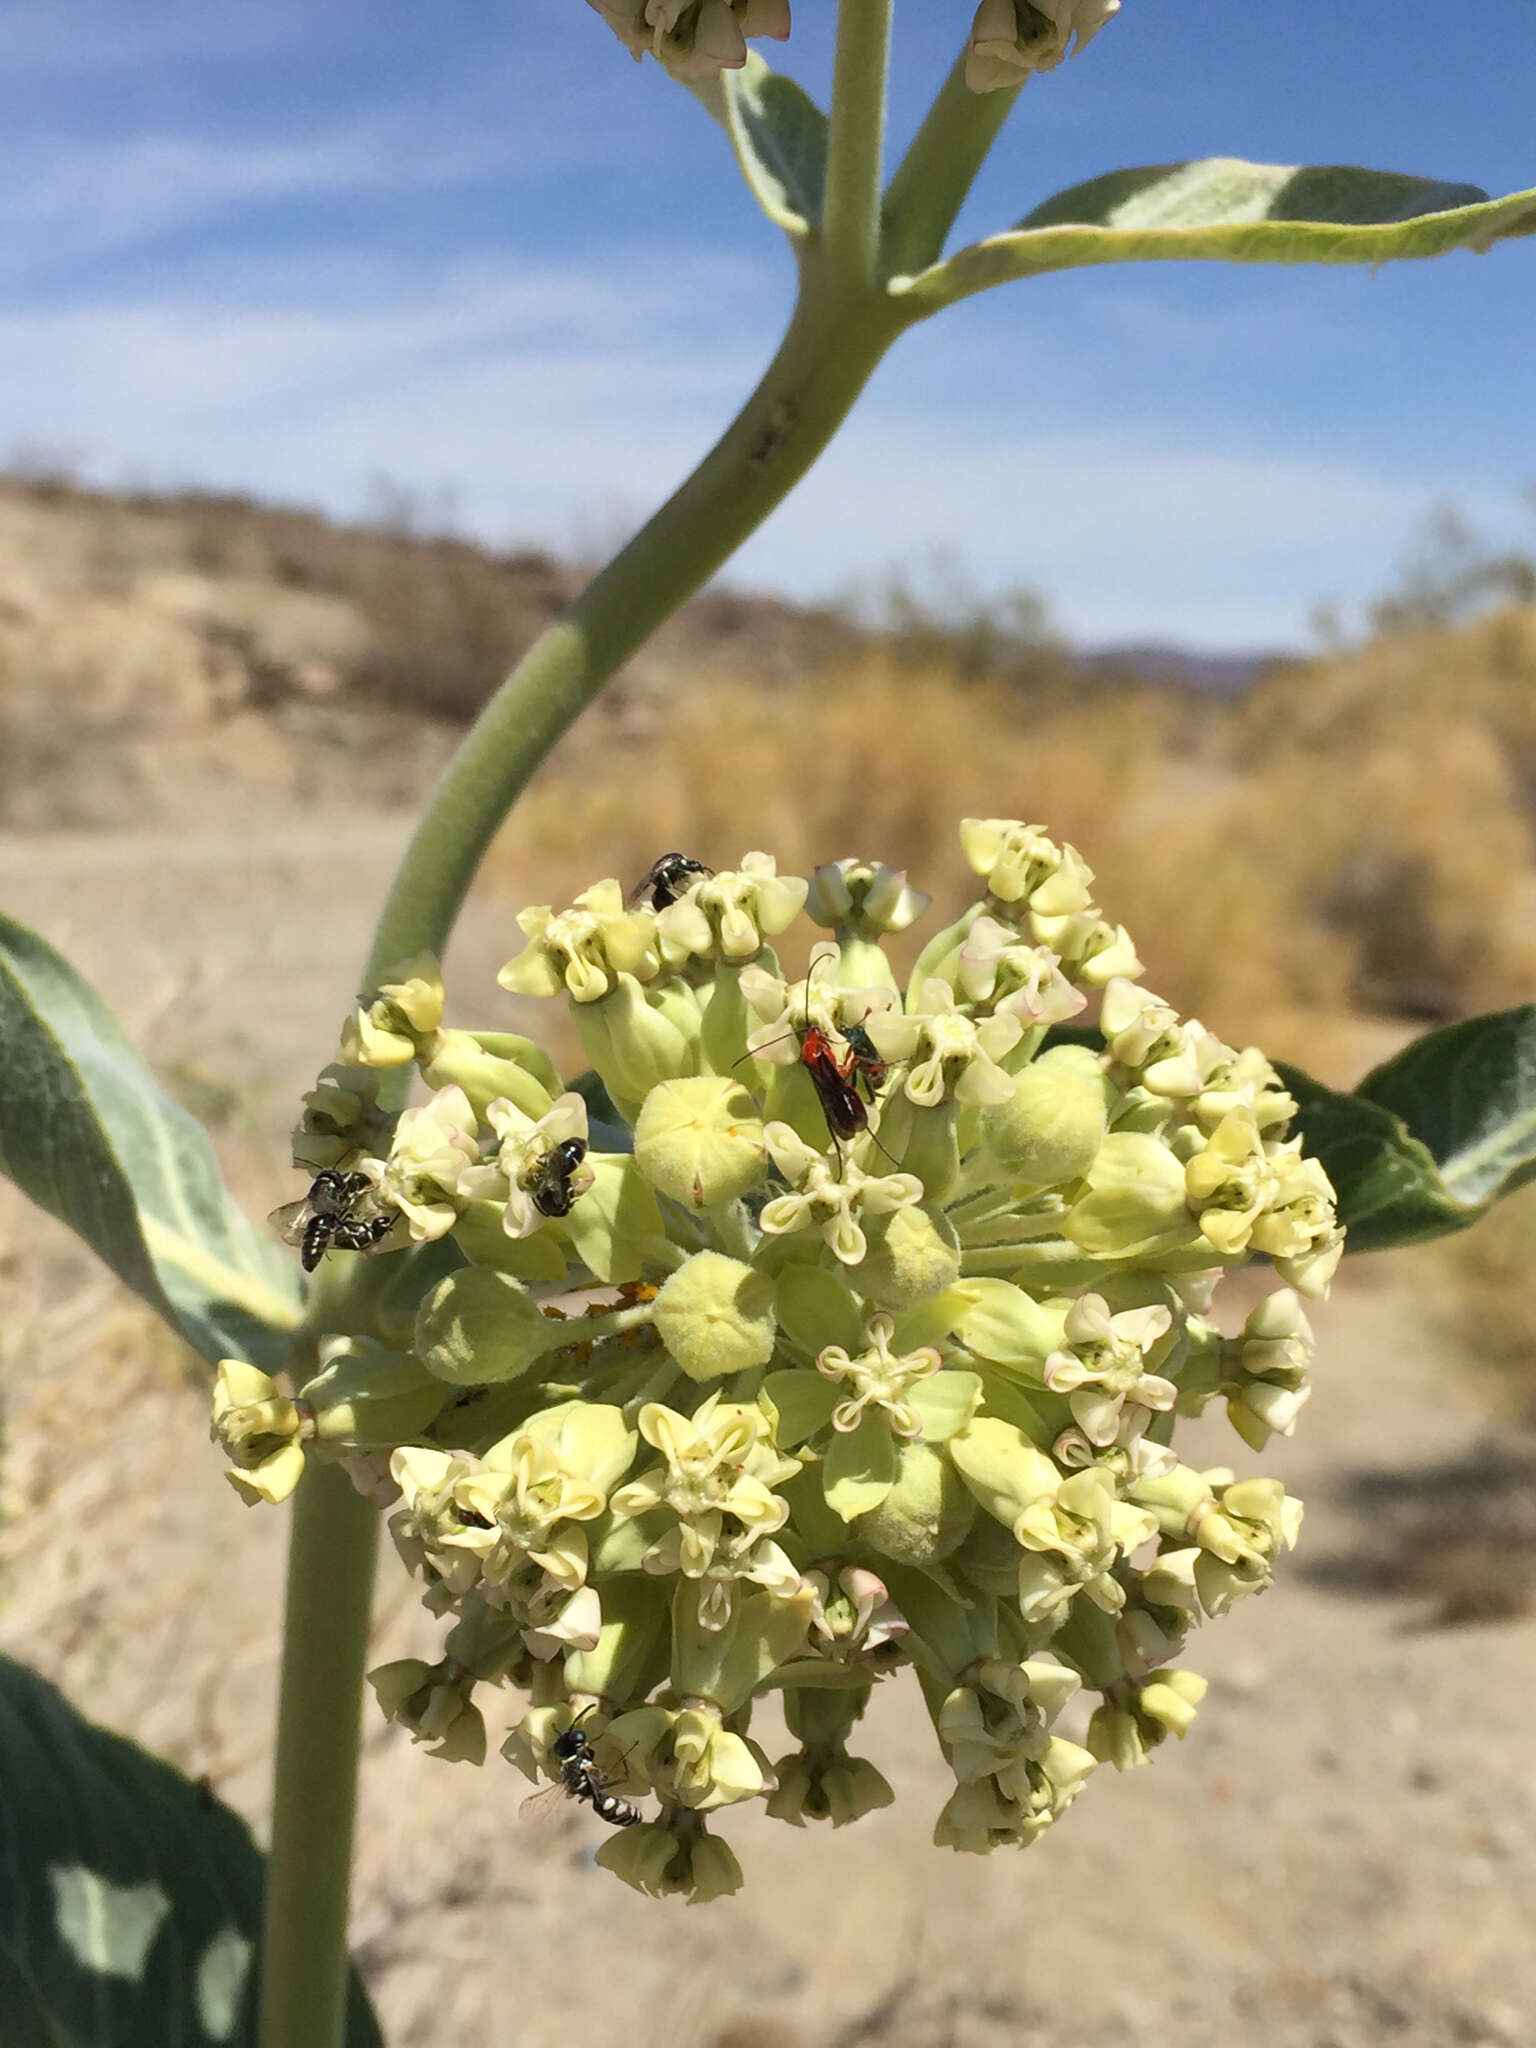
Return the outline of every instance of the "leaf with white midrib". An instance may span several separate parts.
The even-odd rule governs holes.
[[[209,1791],[123,1738],[90,1724],[38,1675],[0,1656],[0,2042],[7,2048],[256,2048],[255,2006],[264,1894],[264,1864],[243,1822]],[[383,2048],[365,1995],[354,1973],[349,1989],[346,2048]]]

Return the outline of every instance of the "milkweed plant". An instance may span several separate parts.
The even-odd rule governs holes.
[[[1536,231],[1536,191],[1500,198],[1423,176],[1220,160],[1112,170],[949,252],[958,211],[1014,104],[1113,25],[1119,0],[988,0],[956,11],[957,62],[888,180],[883,131],[892,0],[839,0],[828,107],[766,63],[755,44],[791,35],[790,0],[588,0],[626,52],[681,81],[722,128],[752,196],[794,250],[799,288],[783,339],[740,413],[686,481],[527,652],[463,742],[427,807],[384,903],[357,1002],[297,1118],[285,1250],[232,1204],[204,1134],[160,1093],[91,992],[35,933],[0,921],[0,1164],[75,1229],[214,1366],[213,1427],[239,1494],[293,1516],[265,1914],[228,1932],[217,1981],[264,2048],[336,2048],[347,2021],[346,1913],[370,1588],[380,1526],[441,1627],[441,1655],[368,1670],[375,1706],[441,1760],[507,1765],[573,1798],[606,1870],[640,1891],[706,1905],[743,1884],[729,1821],[745,1801],[792,1826],[853,1824],[898,1796],[859,1741],[877,1691],[917,1687],[947,1776],[932,1828],[940,1848],[981,1853],[1038,1843],[1105,1764],[1123,1772],[1190,1728],[1204,1695],[1190,1635],[1268,1585],[1298,1534],[1302,1505],[1245,1461],[1293,1429],[1309,1393],[1310,1316],[1348,1247],[1378,1249],[1463,1228],[1536,1169],[1536,1009],[1433,1031],[1344,1095],[1223,1038],[1145,989],[1134,940],[1093,897],[1092,850],[1057,843],[1040,820],[955,815],[974,890],[900,973],[930,899],[874,847],[829,847],[810,876],[780,874],[772,848],[661,849],[648,877],[598,877],[568,906],[523,909],[499,981],[525,1007],[563,1005],[583,1059],[571,1074],[476,994],[483,1029],[451,1021],[438,962],[482,853],[555,741],[650,633],[723,564],[814,462],[901,333],[982,289],[1086,264],[1158,260],[1365,263],[1477,250]],[[1218,1405],[1234,1430],[1232,1468],[1190,1461],[1179,1425]],[[172,1917],[196,1911],[169,1860],[154,1867]],[[171,1970],[142,2038],[189,1992]],[[1233,1308],[1221,1283],[1257,1267]]]

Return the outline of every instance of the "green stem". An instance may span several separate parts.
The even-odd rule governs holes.
[[[290,1542],[261,1996],[260,2048],[336,2048],[343,2041],[347,1990],[347,1917],[363,1681],[379,1514],[338,1465],[312,1463],[295,1497]]]
[[[886,193],[883,215],[881,274],[883,278],[914,274],[940,259],[947,237],[978,172],[1016,100],[1020,86],[976,94],[964,84],[965,57],[961,54],[892,178]]]
[[[892,0],[839,0],[827,166],[822,213],[821,248],[828,276],[848,291],[866,290],[875,283],[879,256],[880,189]]]
[[[376,931],[363,985],[371,985],[391,964],[417,951],[442,949],[484,851],[524,786],[552,747],[611,676],[669,615],[720,568],[812,465],[845,417],[883,353],[905,324],[905,314],[878,293],[854,300],[823,286],[818,250],[807,251],[800,297],[780,348],[742,412],[682,486],[576,599],[565,616],[536,640],[470,731],[441,781],[402,861]]]

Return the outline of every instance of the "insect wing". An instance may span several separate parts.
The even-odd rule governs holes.
[[[317,1214],[307,1195],[297,1200],[280,1206],[269,1213],[268,1223],[281,1241],[292,1246],[302,1245],[309,1224]]]
[[[518,1826],[543,1835],[555,1832],[567,1818],[576,1798],[562,1782],[557,1781],[532,1792],[521,1801],[518,1812]]]

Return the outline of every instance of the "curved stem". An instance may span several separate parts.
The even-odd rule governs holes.
[[[713,575],[812,465],[847,413],[885,350],[907,322],[906,312],[876,292],[852,300],[828,283],[818,247],[806,251],[800,298],[779,350],[743,410],[683,485],[577,598],[563,618],[535,641],[470,731],[440,782],[402,861],[376,931],[364,985],[413,952],[442,949],[482,855],[519,793],[554,744],[617,669],[681,603]]]
[[[936,262],[977,174],[1021,90],[1022,84],[985,93],[972,92],[964,83],[965,55],[961,53],[891,180],[884,200],[881,269],[883,278],[914,274]]]
[[[347,1920],[362,1694],[379,1517],[375,1504],[358,1494],[339,1465],[312,1463],[294,1499],[287,1583],[271,1848],[268,1863],[259,2048],[337,2048],[344,2035],[348,1967]]]
[[[822,217],[821,245],[829,274],[846,289],[868,288],[875,281],[879,246],[881,173],[892,0],[839,0],[831,115]]]

